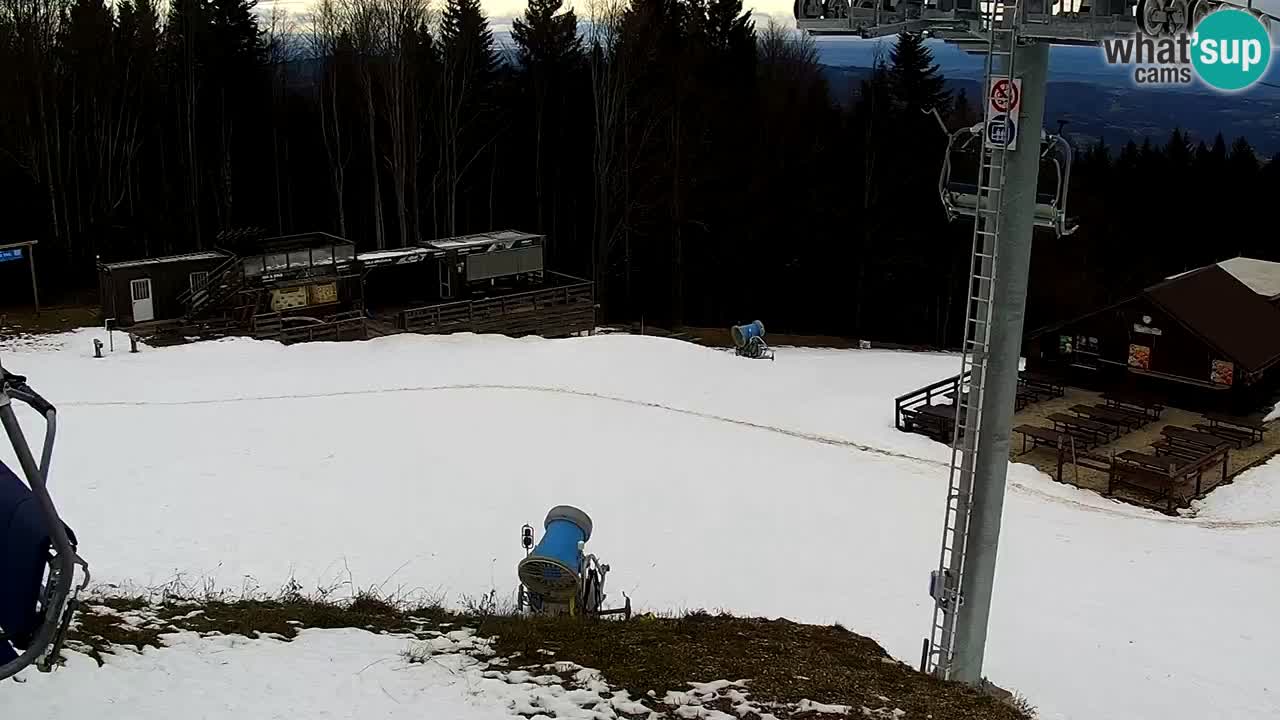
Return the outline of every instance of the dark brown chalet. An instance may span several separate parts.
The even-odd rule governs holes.
[[[1069,321],[1037,330],[1028,336],[1023,350],[1029,369],[1058,373],[1079,384],[1105,387],[1122,385],[1215,404],[1229,404],[1241,409],[1265,402],[1280,371],[1280,311],[1252,278],[1241,279],[1241,272],[1230,270],[1230,261],[1180,274],[1148,288],[1136,296]],[[1250,261],[1252,269],[1278,264]]]

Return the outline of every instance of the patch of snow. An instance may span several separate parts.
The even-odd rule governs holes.
[[[306,588],[423,588],[457,598],[514,589],[521,548],[501,540],[561,502],[579,505],[596,521],[590,548],[611,564],[610,600],[627,591],[639,611],[706,607],[827,624],[836,621],[877,640],[896,658],[915,659],[932,613],[924,580],[936,563],[949,454],[944,445],[893,430],[893,396],[956,373],[959,358],[948,354],[782,349],[773,363],[756,362],[678,341],[618,335],[552,341],[468,335],[388,337],[366,342],[294,345],[235,338],[128,354],[126,342],[102,360],[92,358],[92,339],[103,331],[87,330],[5,346],[5,367],[23,374],[63,410],[50,487],[100,581],[126,588],[151,588],[182,581],[232,589],[252,577],[267,593],[294,580]],[[1044,720],[1280,716],[1268,654],[1280,641],[1270,602],[1280,590],[1280,512],[1269,463],[1208,496],[1196,518],[1170,518],[1053,482],[1029,465],[1011,465],[985,674],[1032,699]],[[101,672],[122,687],[160,683],[156,669],[112,662]],[[413,671],[445,665],[492,683],[444,649]],[[115,694],[110,702],[122,713],[157,707],[139,694]],[[208,710],[190,690],[171,715]],[[399,717],[374,701],[355,715]],[[761,582],[761,569],[787,576],[786,584]],[[307,691],[286,682],[276,703]],[[39,420],[23,410],[22,421],[38,438]],[[1171,631],[1195,618],[1193,637]],[[51,678],[85,678],[74,667]],[[217,684],[240,670],[217,670]]]
[[[1273,521],[1280,515],[1280,455],[1237,475],[1230,483],[1217,488],[1202,499],[1193,501],[1191,510],[1199,521],[1255,521],[1261,523]]]
[[[815,702],[807,699],[803,699],[798,703],[797,710],[801,712],[812,712],[822,714],[847,715],[850,711],[852,707],[845,705],[826,704]]]

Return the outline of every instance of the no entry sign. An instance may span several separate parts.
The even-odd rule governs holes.
[[[1009,150],[1016,149],[1018,123],[1021,98],[1021,80],[1017,78],[993,78],[988,89],[988,99],[986,113],[988,143]]]

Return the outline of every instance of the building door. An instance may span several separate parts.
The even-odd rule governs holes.
[[[143,278],[130,281],[132,304],[132,315],[134,323],[154,320],[154,310],[153,306],[151,282],[150,278]]]

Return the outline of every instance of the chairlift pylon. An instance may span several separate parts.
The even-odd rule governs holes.
[[[26,480],[26,485],[6,466],[0,462],[0,682],[33,665],[45,673],[56,664],[79,594],[89,584],[88,564],[76,554],[75,536],[61,520],[47,489],[49,468],[52,457],[56,427],[56,408],[28,386],[25,377],[11,374],[0,365],[0,419]],[[28,405],[44,418],[46,425],[41,457],[38,465],[11,405],[15,399]],[[82,567],[82,583],[75,587],[75,566]]]
[[[981,155],[983,133],[987,130],[985,121],[953,131],[949,131],[935,108],[927,111],[936,118],[941,129],[949,137],[939,177],[939,194],[949,221],[961,216],[976,217],[978,213],[980,178],[975,176],[974,182],[961,182],[954,177],[954,158],[962,154]],[[1034,217],[1034,226],[1052,229],[1058,237],[1071,235],[1079,228],[1068,219],[1066,210],[1073,156],[1072,145],[1063,135],[1042,130],[1040,134],[1041,162],[1052,167],[1053,191],[1043,194],[1037,187]],[[981,173],[981,161],[975,164]]]

